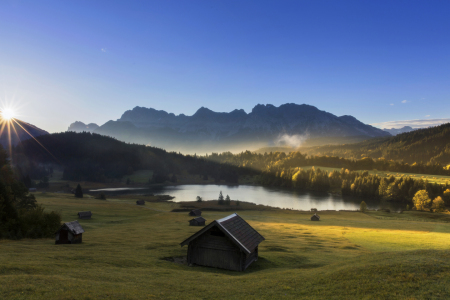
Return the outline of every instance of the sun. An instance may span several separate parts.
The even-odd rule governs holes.
[[[15,118],[16,114],[15,113],[12,109],[8,108],[5,108],[0,111],[1,115],[4,120],[9,121]]]

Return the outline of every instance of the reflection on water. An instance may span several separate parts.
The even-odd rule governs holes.
[[[175,197],[173,201],[178,202],[195,201],[197,196],[201,197],[205,200],[210,200],[217,199],[221,190],[224,196],[229,195],[232,200],[237,200],[256,203],[275,207],[299,210],[309,210],[314,207],[320,210],[357,210],[362,200],[366,202],[369,209],[377,209],[381,207],[389,208],[392,210],[397,210],[401,208],[398,204],[388,203],[381,203],[377,200],[364,199],[351,197],[343,197],[339,195],[333,195],[326,193],[301,192],[297,190],[269,188],[258,186],[251,186],[241,185],[237,186],[217,185],[180,185],[176,186],[166,186],[149,190],[153,193],[164,194],[168,194]]]

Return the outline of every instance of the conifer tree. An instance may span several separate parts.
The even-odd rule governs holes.
[[[231,200],[228,194],[225,199],[225,203],[226,205],[230,205],[231,204]]]
[[[218,203],[219,205],[223,205],[224,203],[224,198],[222,192],[223,191],[220,191],[218,199]]]
[[[80,185],[81,184],[78,184],[75,191],[75,197],[79,198],[83,198],[83,194],[82,189]]]

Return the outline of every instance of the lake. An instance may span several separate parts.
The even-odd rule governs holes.
[[[275,207],[299,210],[309,210],[314,207],[320,210],[357,210],[362,200],[366,202],[369,209],[388,208],[392,210],[398,210],[406,205],[395,203],[380,203],[378,200],[364,199],[352,197],[346,197],[324,193],[304,192],[288,189],[270,188],[258,186],[241,185],[237,186],[219,185],[178,185],[176,186],[166,186],[154,188],[136,189],[131,188],[129,189],[125,188],[94,190],[90,192],[104,192],[107,194],[123,193],[144,194],[154,193],[155,194],[166,194],[176,197],[172,201],[179,202],[195,201],[197,196],[201,197],[205,200],[214,200],[218,198],[220,190],[225,198],[228,194],[232,200],[237,200]]]

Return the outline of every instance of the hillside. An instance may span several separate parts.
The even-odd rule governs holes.
[[[234,110],[229,113],[219,113],[203,107],[190,117],[183,114],[177,115],[149,108],[137,107],[124,113],[118,121],[110,121],[97,128],[92,132],[114,137],[123,141],[160,147],[172,151],[180,151],[186,153],[198,153],[252,150],[269,146],[285,146],[297,147],[308,140],[314,140],[313,145],[318,144],[322,145],[321,138],[355,138],[359,140],[375,137],[390,136],[390,134],[374,127],[365,124],[350,116],[343,116],[339,117],[306,104],[300,105],[291,103],[276,107],[272,105],[256,105],[249,114],[242,110]],[[76,122],[69,127],[69,131],[86,131],[87,125],[81,126]]]
[[[63,179],[78,180],[85,180],[99,182],[108,182],[120,180],[126,175],[130,175],[139,170],[153,170],[156,183],[168,180],[173,180],[173,176],[185,173],[210,176],[218,180],[224,180],[228,182],[237,181],[237,167],[215,163],[195,156],[183,155],[179,153],[169,152],[159,148],[122,142],[110,137],[85,132],[81,133],[66,132],[40,136],[36,139],[39,143],[33,140],[27,140],[15,147],[13,153],[13,162],[23,177],[27,175],[34,179],[40,179],[53,168],[62,168],[64,172]],[[239,173],[246,174],[245,170],[241,168]]]
[[[37,127],[33,125],[18,119],[13,119],[9,121],[6,121],[0,118],[1,127],[0,136],[0,143],[5,149],[9,149],[9,145],[16,146],[20,141],[24,141],[33,137],[37,137],[43,135],[48,135],[48,132]]]
[[[359,159],[363,157],[378,158],[384,158],[387,160],[399,160],[411,164],[416,162],[431,163],[439,163],[443,165],[450,165],[450,123],[439,126],[425,129],[421,129],[391,137],[380,138],[372,139],[357,143],[341,145],[331,145],[301,148],[302,153],[306,153],[310,155],[322,155],[337,156],[345,158]]]

